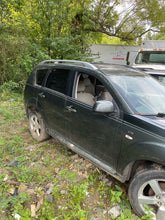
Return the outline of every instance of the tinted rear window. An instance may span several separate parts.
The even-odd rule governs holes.
[[[49,69],[39,69],[38,71],[37,69],[36,76],[36,84],[38,85],[42,85],[42,83],[48,70]]]
[[[67,88],[69,76],[70,70],[64,69],[53,69],[50,74],[47,80],[46,85],[47,88],[57,91],[64,94],[67,94]]]

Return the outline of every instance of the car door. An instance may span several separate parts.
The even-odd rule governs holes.
[[[38,102],[40,106],[39,108],[42,109],[42,113],[44,116],[46,123],[48,129],[50,134],[53,135],[54,132],[58,134],[58,135],[65,136],[66,132],[66,125],[65,108],[66,96],[69,95],[70,89],[69,85],[70,81],[71,73],[72,71],[68,68],[53,68],[48,75],[46,80],[42,89],[38,95]]]
[[[67,130],[69,131],[68,136],[69,140],[78,147],[94,157],[99,160],[115,169],[116,165],[117,159],[119,155],[121,143],[121,131],[122,121],[119,116],[119,111],[116,105],[116,113],[110,114],[98,114],[94,113],[92,109],[93,105],[80,101],[74,94],[74,97],[68,97],[66,104],[66,107],[73,109],[67,113]],[[97,81],[97,78],[94,80],[92,81]],[[81,77],[76,77],[79,78]]]

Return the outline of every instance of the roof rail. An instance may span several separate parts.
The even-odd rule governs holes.
[[[39,63],[40,64],[52,64],[65,63],[69,63],[82,66],[87,67],[91,69],[97,69],[97,67],[92,64],[88,62],[75,60],[67,60],[59,59],[55,59],[53,60],[46,60]]]

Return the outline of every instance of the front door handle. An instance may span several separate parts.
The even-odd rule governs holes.
[[[77,112],[77,110],[73,108],[71,107],[73,106],[66,106],[66,110],[69,112],[75,112],[73,113]]]
[[[43,92],[42,92],[38,94],[41,98],[45,98],[45,96]]]

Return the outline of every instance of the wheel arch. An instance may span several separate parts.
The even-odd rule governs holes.
[[[157,164],[161,166],[165,166],[165,159],[164,161],[165,155],[165,147],[164,142],[159,142],[159,143],[155,141],[151,142],[150,141],[146,142],[141,142],[131,145],[128,146],[122,150],[118,161],[117,172],[124,177],[125,180],[129,180],[132,175],[134,174],[134,170],[141,166],[148,166],[152,164]]]
[[[37,107],[37,99],[33,97],[34,98],[31,98],[27,101],[25,103],[25,107],[27,116],[28,118],[28,116],[31,111],[35,111]]]
[[[34,112],[34,111],[38,112],[37,108],[35,107],[37,106],[30,105],[27,110],[27,112],[28,116],[30,112]]]
[[[153,168],[162,169],[160,168],[165,168],[165,166],[156,162],[148,160],[139,160],[131,162],[124,168],[123,173],[123,174],[125,181],[130,181],[131,178],[138,172],[139,172],[144,169],[149,168],[147,169]]]
[[[26,110],[27,116],[28,118],[29,113],[33,111],[35,111],[41,114],[41,115],[44,120],[45,123],[46,121],[46,116],[43,110],[43,107],[42,106],[36,98],[31,98],[33,99],[30,99],[26,105]]]

